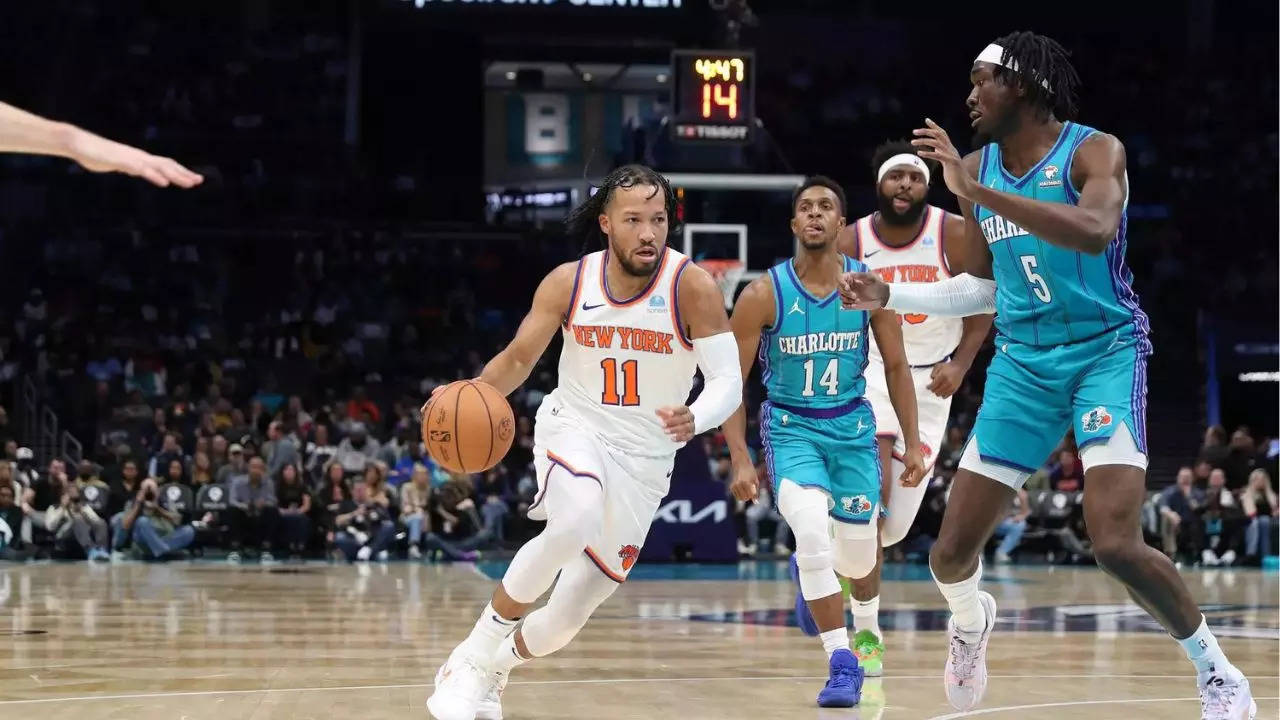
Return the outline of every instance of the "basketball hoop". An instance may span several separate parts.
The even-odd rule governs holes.
[[[720,288],[723,296],[726,309],[731,309],[737,287],[742,278],[745,271],[745,265],[740,260],[723,258],[725,259],[706,259],[697,261],[697,264],[709,273]]]

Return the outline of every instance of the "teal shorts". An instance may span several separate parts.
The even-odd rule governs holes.
[[[817,487],[830,496],[830,516],[839,521],[854,524],[868,524],[873,520],[881,498],[881,470],[875,433],[875,416],[866,398],[859,398],[845,406],[829,409],[787,407],[766,401],[760,409],[760,424],[766,462],[773,484],[775,500],[779,495],[780,482],[789,481],[803,487]]]
[[[985,392],[972,435],[978,442],[982,461],[1032,474],[1042,467],[1069,429],[1073,430],[1077,445],[1083,449],[1095,443],[1108,441],[1123,422],[1141,453],[1147,454],[1146,433],[1147,362],[1153,347],[1145,334],[1128,325],[1087,340],[1060,346],[1038,347],[1020,344],[1000,335],[996,339],[996,352],[988,370]]]

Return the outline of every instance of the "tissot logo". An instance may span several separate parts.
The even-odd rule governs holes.
[[[662,506],[655,515],[654,522],[661,521],[673,524],[697,524],[709,518],[716,523],[723,522],[727,517],[727,503],[723,500],[715,501],[694,512],[692,502],[688,500],[675,500]]]

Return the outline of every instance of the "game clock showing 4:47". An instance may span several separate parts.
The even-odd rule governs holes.
[[[744,143],[750,141],[755,120],[754,95],[754,53],[738,51],[675,50],[672,54],[672,113],[670,125],[674,140],[683,142]]]

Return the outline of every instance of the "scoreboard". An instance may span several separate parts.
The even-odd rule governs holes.
[[[673,139],[684,142],[729,143],[746,143],[752,139],[755,121],[754,87],[755,83],[754,53],[745,51],[674,50],[672,54],[672,113],[670,125]]]

